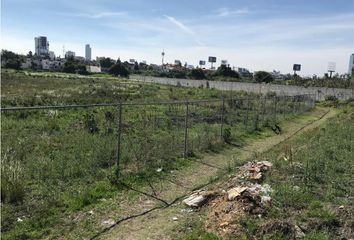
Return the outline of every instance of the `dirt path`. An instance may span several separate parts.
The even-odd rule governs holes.
[[[194,189],[209,183],[216,177],[227,173],[225,169],[239,165],[251,158],[256,158],[258,154],[266,151],[297,134],[304,132],[319,126],[329,119],[335,116],[339,112],[333,109],[317,108],[311,112],[281,124],[283,131],[281,135],[276,135],[266,132],[258,140],[251,140],[242,148],[235,147],[227,149],[220,154],[209,154],[204,156],[200,161],[197,166],[169,175],[169,181],[164,181],[158,186],[154,186],[156,192],[158,197],[165,200],[170,203],[177,198],[187,194]],[[161,240],[166,239],[172,239],[171,235],[176,228],[190,213],[186,212],[180,200],[168,207],[161,207],[162,203],[157,200],[150,199],[146,196],[142,196],[138,201],[136,206],[134,202],[128,207],[125,212],[142,212],[160,204],[160,208],[155,209],[147,214],[124,221],[114,225],[110,230],[98,236],[98,239],[157,239]],[[152,190],[147,188],[142,190],[148,192]],[[147,208],[145,203],[150,203]]]

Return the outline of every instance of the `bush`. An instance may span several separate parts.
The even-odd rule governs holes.
[[[229,77],[234,78],[240,78],[240,77],[239,73],[231,69],[232,68],[225,65],[221,65],[217,70],[215,74],[217,76]]]
[[[230,128],[224,128],[223,131],[223,139],[225,143],[231,144],[232,139],[231,130]]]
[[[195,69],[193,69],[190,74],[190,77],[193,79],[205,79],[205,75],[203,70],[199,68]]]
[[[93,114],[86,114],[85,117],[84,124],[86,129],[91,133],[97,133],[99,132],[99,128],[98,127],[95,119]]]
[[[114,76],[128,77],[129,76],[129,72],[122,64],[118,63],[116,64],[115,64],[109,69],[109,73],[113,75]]]
[[[259,83],[263,82],[268,83],[272,82],[274,81],[274,77],[269,73],[264,71],[259,71],[254,74],[254,80]]]
[[[24,187],[23,174],[23,170],[20,162],[12,158],[9,159],[7,153],[1,158],[1,202],[15,203],[20,202],[24,199],[25,194]]]

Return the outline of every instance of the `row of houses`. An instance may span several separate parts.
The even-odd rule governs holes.
[[[45,71],[61,71],[64,66],[64,65],[67,60],[62,58],[57,58],[53,60],[49,59],[40,59],[26,58],[24,62],[21,63],[21,68],[24,69],[44,70]],[[100,73],[101,71],[101,67],[94,63],[90,63],[92,64],[86,64],[86,69],[88,72],[95,73]],[[83,62],[82,59],[76,59],[82,62]]]

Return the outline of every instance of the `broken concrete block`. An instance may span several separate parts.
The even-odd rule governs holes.
[[[294,229],[295,231],[295,238],[297,239],[301,239],[305,237],[306,236],[304,232],[303,232],[299,226],[295,225]]]
[[[183,199],[183,203],[184,203],[189,206],[192,207],[199,207],[204,203],[206,199],[207,198],[203,196],[203,195],[199,193],[194,193],[196,194],[193,194],[184,200]]]
[[[243,192],[248,189],[246,188],[248,187],[236,187],[231,189],[227,192],[228,194],[228,200],[231,201],[235,199],[237,197]]]

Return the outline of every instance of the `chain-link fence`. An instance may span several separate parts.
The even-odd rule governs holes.
[[[57,194],[75,194],[79,182],[86,186],[103,179],[112,178],[122,180],[139,175],[155,172],[159,169],[173,169],[178,159],[197,155],[206,151],[212,151],[226,143],[236,143],[242,135],[259,130],[263,127],[273,127],[279,121],[292,115],[307,111],[314,107],[314,98],[311,94],[299,96],[270,96],[239,98],[228,97],[219,99],[148,103],[128,103],[17,108],[2,108],[1,164],[2,178],[2,201],[13,202],[26,199],[26,194],[30,194],[32,198],[42,199]]]

